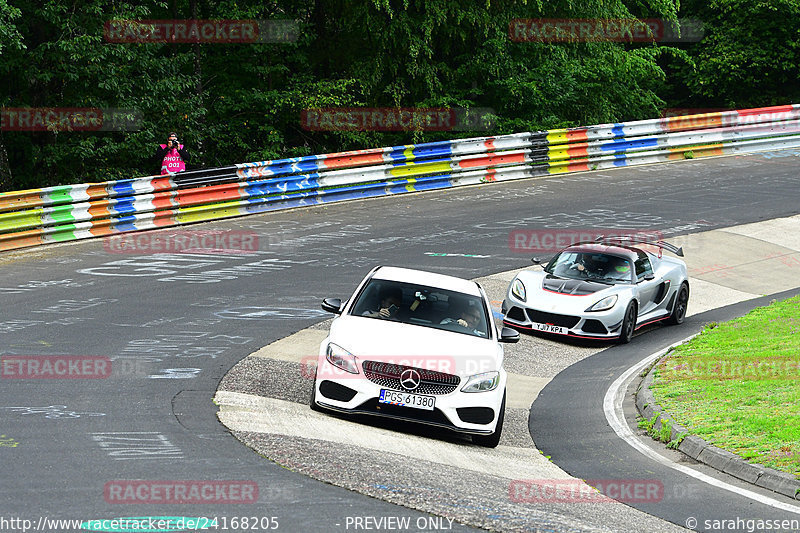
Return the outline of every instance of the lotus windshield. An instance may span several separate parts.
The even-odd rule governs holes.
[[[481,297],[437,288],[393,281],[372,279],[357,297],[350,313],[352,315],[399,322],[455,332],[489,339],[489,317]]]
[[[627,258],[603,253],[583,252],[564,250],[551,260],[544,270],[553,275],[561,278],[587,280],[613,284],[622,283],[632,283],[632,274],[631,263]]]

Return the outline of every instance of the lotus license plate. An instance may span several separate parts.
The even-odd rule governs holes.
[[[379,398],[379,403],[389,404],[426,410],[433,411],[435,406],[435,397],[404,392],[382,389]]]
[[[564,335],[568,335],[568,328],[549,324],[537,323],[532,323],[532,328],[539,331]]]

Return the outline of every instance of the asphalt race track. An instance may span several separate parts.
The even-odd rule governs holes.
[[[682,328],[664,328],[654,329],[636,338],[634,343],[609,349],[569,367],[546,386],[532,406],[529,426],[539,448],[568,473],[582,479],[658,480],[664,486],[663,495],[658,501],[629,503],[634,507],[677,524],[696,524],[697,531],[713,531],[702,526],[708,522],[742,519],[742,526],[725,531],[747,531],[746,520],[800,520],[800,504],[786,497],[722,474],[683,455],[654,444],[653,448],[670,457],[677,463],[687,465],[716,479],[795,507],[795,513],[755,501],[697,480],[653,462],[630,446],[620,442],[603,414],[603,399],[608,388],[617,377],[648,354],[667,347],[700,330],[703,324],[729,320],[742,315],[756,306],[769,304],[773,297],[769,296],[740,303],[688,317]],[[636,426],[632,396],[633,390],[629,390],[624,407],[630,425]],[[793,290],[774,296],[781,299],[799,294],[800,290]],[[787,528],[774,528],[783,532]]]
[[[323,296],[345,296],[374,264],[410,266],[471,278],[526,266],[529,254],[509,249],[509,233],[515,229],[576,228],[655,229],[672,236],[796,214],[800,205],[800,159],[792,151],[613,170],[339,204],[209,223],[171,231],[239,230],[258,234],[259,251],[214,253],[120,253],[101,240],[0,254],[3,278],[0,284],[0,348],[2,355],[108,356],[114,367],[107,379],[3,379],[0,391],[0,439],[13,439],[17,446],[0,446],[4,474],[0,494],[3,516],[37,520],[41,517],[84,520],[129,516],[275,517],[282,531],[354,531],[356,517],[436,518],[315,481],[268,462],[235,440],[216,420],[216,406],[210,401],[222,376],[240,359],[264,346],[328,317],[318,307]],[[258,486],[258,503],[232,503],[222,498],[199,505],[168,503],[119,503],[108,489],[125,480],[246,480]],[[598,372],[585,400],[571,402],[575,417],[588,417],[598,390],[636,358],[642,335],[629,347],[617,349],[614,367],[600,370],[599,355],[566,371],[562,379],[573,380]],[[571,444],[535,436],[536,443],[568,472],[588,478],[586,450]],[[601,457],[610,445],[620,452],[625,444],[609,444],[608,428],[578,428],[585,444],[597,444],[598,474],[611,475]],[[557,379],[534,405],[532,425],[555,426],[551,410],[542,414],[542,405],[557,398]],[[672,330],[648,332],[653,343],[668,343]],[[631,467],[653,469],[636,457]],[[677,522],[688,510],[665,516]],[[52,532],[78,529],[49,527]]]

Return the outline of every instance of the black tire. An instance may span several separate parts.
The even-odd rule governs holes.
[[[498,446],[501,436],[503,427],[505,410],[506,396],[504,391],[504,394],[496,427],[494,432],[490,435],[473,435],[472,438],[473,443],[480,446],[488,448],[494,448]]]
[[[635,328],[637,314],[636,305],[633,301],[628,306],[625,313],[620,331],[620,334],[618,338],[618,343],[623,344],[629,343],[632,339]]]
[[[685,281],[679,289],[675,301],[672,312],[667,322],[672,325],[679,325],[683,323],[685,319],[688,305],[689,291],[689,286]]]
[[[326,412],[323,408],[316,404],[316,382],[317,374],[315,370],[314,378],[312,382],[312,387],[310,401],[310,407],[313,411],[320,412]]]

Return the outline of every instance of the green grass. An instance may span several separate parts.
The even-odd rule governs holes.
[[[690,434],[697,435],[712,444],[737,454],[749,461],[800,476],[800,297],[795,297],[754,310],[744,317],[722,324],[709,324],[702,333],[687,343],[674,349],[668,357],[657,365],[652,390],[657,402],[672,416],[674,422],[686,426]]]

